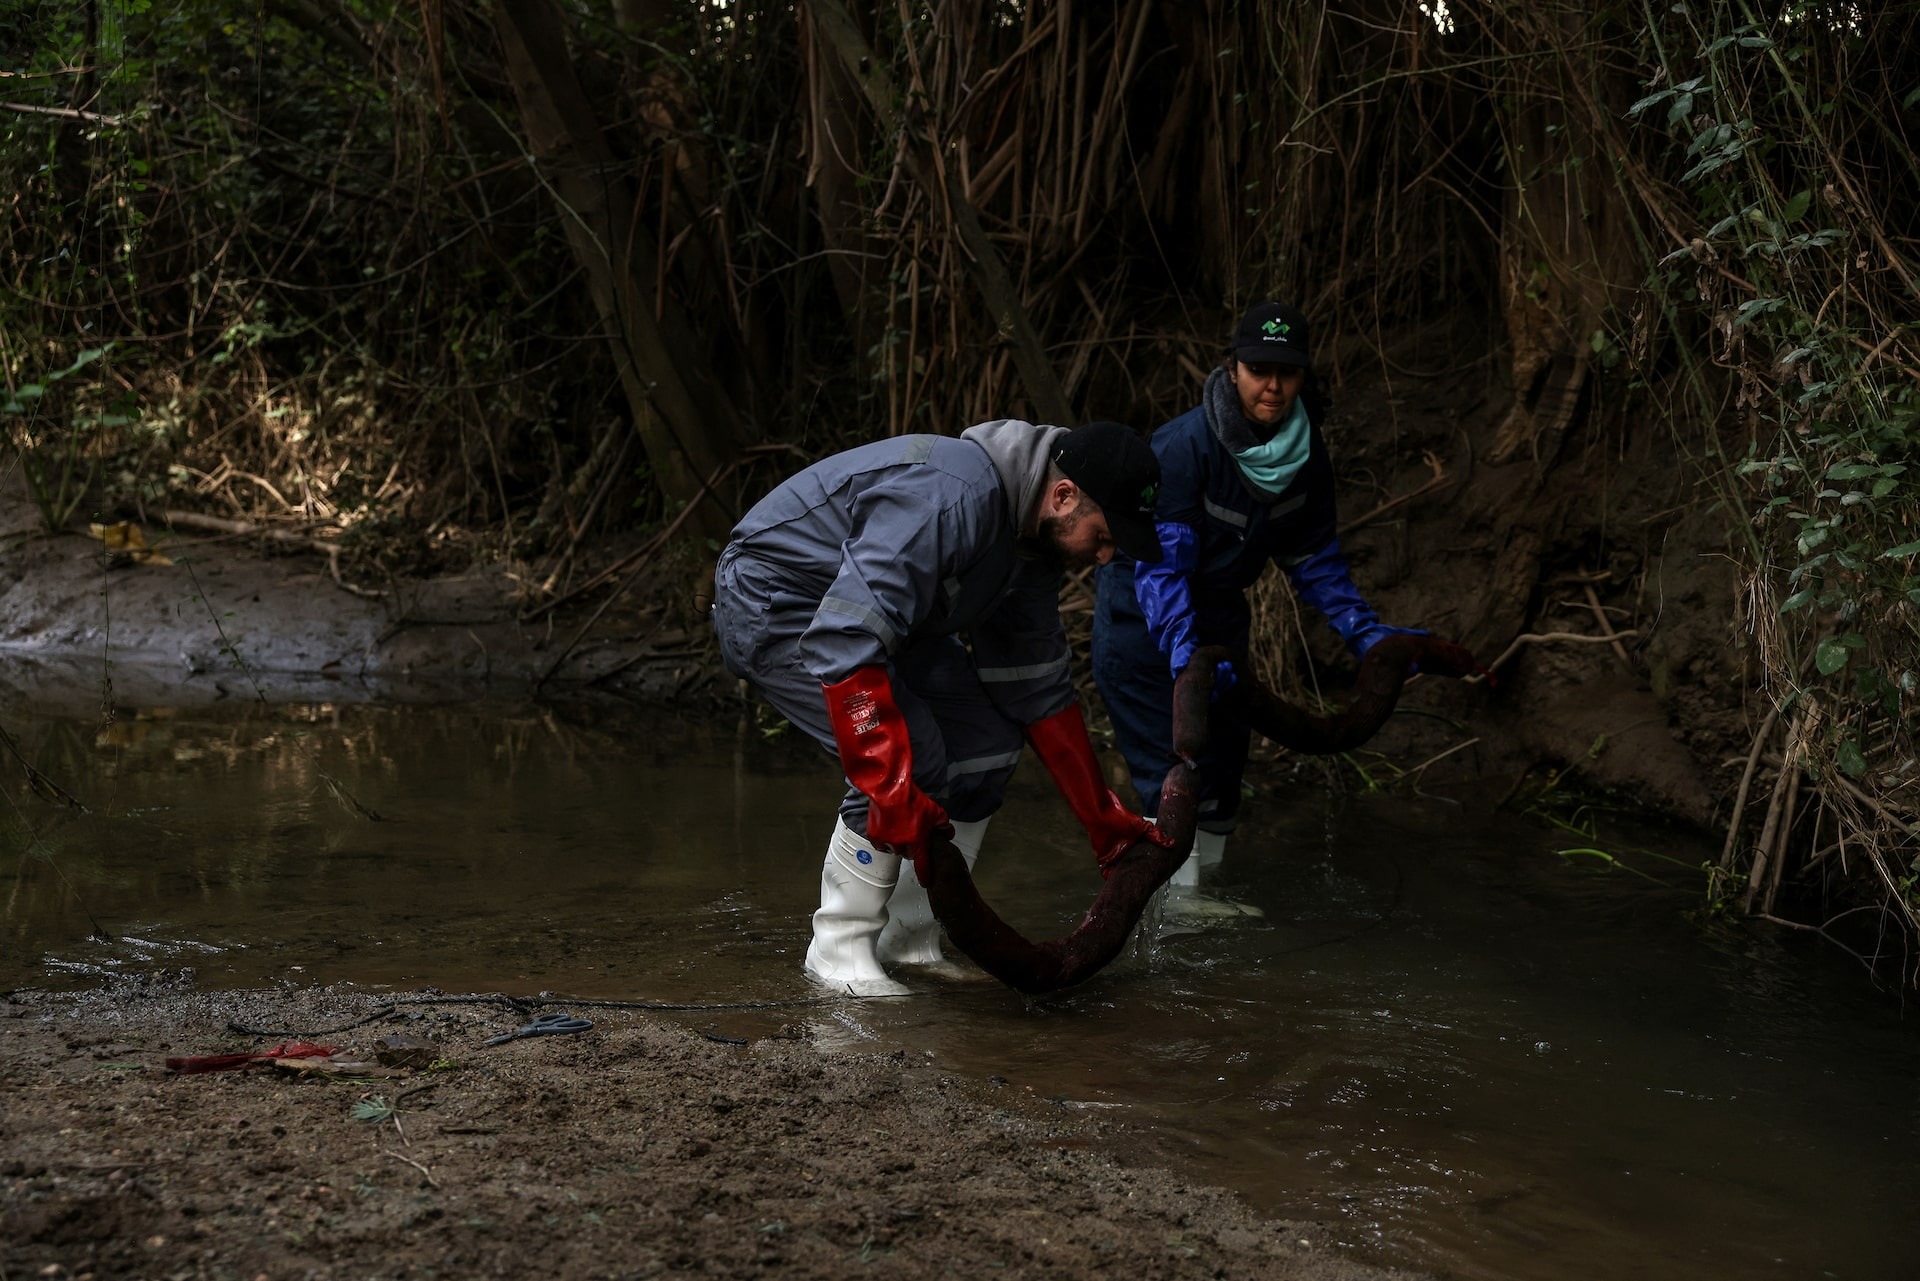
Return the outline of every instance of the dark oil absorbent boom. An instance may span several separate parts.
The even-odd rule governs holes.
[[[936,834],[920,874],[937,917],[956,946],[996,978],[1022,993],[1037,994],[1066,988],[1090,978],[1119,954],[1154,893],[1184,861],[1193,839],[1200,778],[1193,764],[1204,746],[1216,663],[1230,656],[1215,646],[1198,650],[1175,684],[1173,718],[1176,751],[1182,761],[1167,773],[1161,794],[1157,825],[1172,839],[1170,848],[1142,838],[1120,855],[1083,920],[1067,936],[1035,943],[1004,922],[980,896],[962,855],[948,838]],[[1341,711],[1315,714],[1282,701],[1257,683],[1242,664],[1237,682],[1222,698],[1236,699],[1251,728],[1284,747],[1312,754],[1342,753],[1367,741],[1391,715],[1406,679],[1415,671],[1459,678],[1482,670],[1464,647],[1430,636],[1400,634],[1374,644],[1361,663],[1352,697]]]

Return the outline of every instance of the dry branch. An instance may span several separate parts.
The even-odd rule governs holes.
[[[1516,636],[1497,658],[1486,665],[1489,672],[1495,671],[1513,657],[1521,649],[1532,644],[1557,643],[1590,644],[1605,643],[1638,636],[1638,631],[1629,629],[1600,636],[1581,633],[1556,632],[1548,633],[1527,633]],[[1482,676],[1475,675],[1463,678],[1470,682],[1484,680]]]
[[[328,558],[330,573],[336,585],[353,594],[374,599],[384,598],[385,593],[356,585],[344,579],[340,572],[339,557],[341,549],[339,545],[267,525],[184,511],[164,510],[157,514],[161,522],[170,527],[202,530],[230,536],[258,537],[302,550],[317,552]]]
[[[1443,461],[1429,451],[1423,454],[1423,459],[1433,474],[1428,481],[1413,490],[1383,502],[1371,510],[1352,520],[1341,524],[1339,532],[1343,535],[1353,532],[1381,516],[1424,495],[1455,483],[1447,474]]]

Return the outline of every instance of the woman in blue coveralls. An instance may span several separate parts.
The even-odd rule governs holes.
[[[1229,685],[1248,654],[1251,613],[1245,593],[1272,560],[1286,572],[1299,599],[1320,611],[1357,657],[1388,635],[1411,630],[1386,626],[1358,592],[1337,540],[1333,473],[1321,429],[1322,412],[1309,363],[1308,321],[1292,306],[1266,301],[1249,309],[1235,328],[1228,357],[1207,379],[1199,406],[1163,425],[1150,440],[1163,474],[1154,516],[1164,559],[1154,566],[1119,557],[1099,571],[1092,651],[1095,676],[1146,815],[1156,815],[1162,779],[1175,762],[1171,720],[1173,681],[1200,645],[1222,645],[1234,656],[1217,675],[1219,685]],[[1257,909],[1214,902],[1197,894],[1201,872],[1218,863],[1236,820],[1251,731],[1230,700],[1215,703],[1202,767],[1204,783],[1193,850],[1172,880],[1166,910],[1185,915],[1258,915]]]

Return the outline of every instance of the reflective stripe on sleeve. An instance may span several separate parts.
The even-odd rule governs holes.
[[[1205,498],[1203,502],[1205,512],[1216,519],[1240,529],[1244,529],[1250,524],[1248,516],[1217,504],[1210,498]]]
[[[887,652],[892,653],[899,644],[900,636],[882,616],[875,611],[861,604],[832,596],[822,598],[817,612],[836,614],[851,618],[862,624],[878,638]]]

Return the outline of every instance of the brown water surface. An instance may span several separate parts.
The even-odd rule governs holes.
[[[910,1000],[680,1014],[725,1035],[757,1035],[796,1017],[815,1023],[822,1042],[902,1049],[1146,1127],[1154,1148],[1127,1154],[1237,1189],[1262,1211],[1328,1221],[1369,1257],[1469,1278],[1908,1278],[1916,1275],[1920,1037],[1856,972],[1727,927],[1697,927],[1694,866],[1716,853],[1672,832],[1597,839],[1421,798],[1255,802],[1222,870],[1230,893],[1266,910],[1265,923],[1151,940],[1084,989],[1031,1003],[984,979],[929,982]],[[10,782],[0,802],[0,987],[191,981],[204,989],[322,982],[719,1004],[814,998],[798,971],[839,782],[824,756],[751,723],[506,706],[250,706],[79,723],[9,712],[7,724],[32,763],[89,807],[72,813]],[[1023,772],[989,836],[979,875],[988,899],[1033,934],[1065,932],[1097,887],[1083,839],[1041,774]]]

